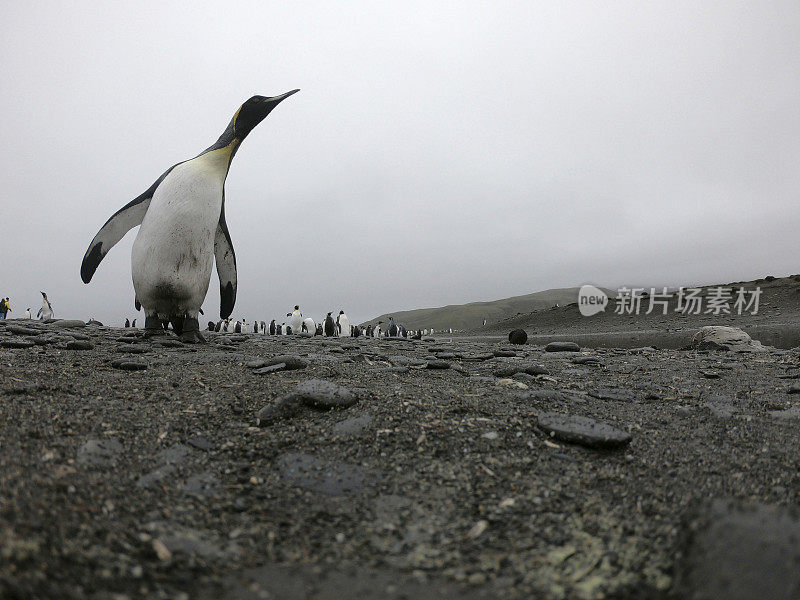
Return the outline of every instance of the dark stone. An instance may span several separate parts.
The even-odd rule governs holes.
[[[360,435],[370,428],[373,423],[373,418],[368,415],[362,415],[360,416],[346,419],[335,424],[332,428],[332,430],[335,435],[346,437],[352,437]]]
[[[795,394],[800,393],[800,383],[795,383],[788,388],[787,393],[791,394]]]
[[[452,352],[439,352],[434,355],[438,359],[452,359],[456,358],[456,354]]]
[[[329,496],[340,496],[356,493],[378,481],[378,477],[370,471],[359,465],[336,461],[327,461],[304,453],[288,453],[279,457],[277,461],[278,467],[283,478],[293,485]]]
[[[800,591],[800,523],[797,512],[781,507],[759,504],[748,506],[738,504],[732,501],[714,500],[689,519],[684,528],[684,550],[678,555],[683,557],[676,566],[675,589],[679,598],[740,600],[759,599],[795,599]]]
[[[443,360],[431,360],[427,362],[427,368],[430,369],[442,370],[450,368],[450,362]]]
[[[36,336],[42,333],[39,329],[34,328],[15,325],[6,325],[6,331],[16,335],[25,335]]]
[[[598,365],[602,363],[597,357],[591,356],[579,356],[573,358],[571,362],[574,364],[585,365]]]
[[[515,329],[510,332],[508,336],[509,342],[516,345],[522,345],[526,343],[528,338],[527,334],[524,330],[520,329]]]
[[[518,354],[514,351],[506,350],[497,350],[493,352],[493,356],[495,357],[506,358],[516,357],[517,355]]]
[[[66,349],[73,350],[90,350],[94,348],[94,346],[91,342],[82,340],[75,340],[66,343]]]
[[[573,342],[549,342],[545,347],[545,352],[580,352],[580,347],[577,343]]]
[[[525,373],[532,376],[549,374],[549,371],[543,366],[535,364],[521,364],[517,365],[511,364],[507,364],[493,371],[494,376],[499,377],[510,377],[518,373]]]
[[[721,375],[718,371],[706,370],[701,370],[700,373],[702,376],[708,379],[719,379]]]
[[[263,368],[255,368],[254,373],[261,374],[274,372],[277,370],[296,370],[305,368],[308,363],[296,355],[281,355],[265,360],[262,367]],[[278,369],[267,370],[270,367],[283,364],[283,366]],[[257,361],[250,361],[252,362],[247,364],[253,364]]]
[[[396,373],[400,374],[407,373],[411,370],[407,367],[401,366],[393,366],[391,367],[381,367],[375,368],[370,370],[370,372],[375,373]]]
[[[712,396],[702,405],[710,411],[713,415],[721,419],[727,419],[732,417],[739,407],[737,404],[741,404],[740,402],[736,402],[724,396]]]
[[[91,439],[86,442],[78,449],[76,458],[79,465],[91,467],[107,467],[115,465],[117,460],[118,455],[122,452],[123,448],[119,441],[112,438],[100,440]]]
[[[301,400],[292,394],[290,394],[263,408],[259,411],[256,422],[258,426],[264,427],[272,424],[278,421],[292,417],[297,414],[302,404]]]
[[[191,446],[200,450],[206,451],[210,451],[214,448],[214,444],[205,438],[206,437],[199,436],[192,438],[187,440],[187,444]]]
[[[59,328],[82,328],[86,326],[86,323],[80,320],[68,320],[65,319],[61,320],[56,320],[51,323],[52,327]]]
[[[29,339],[20,339],[11,338],[0,341],[0,346],[7,348],[18,349],[31,347],[35,345],[35,342]]]
[[[351,406],[357,402],[356,396],[347,388],[325,380],[312,379],[303,382],[298,385],[292,395],[298,398],[305,405],[320,409],[342,408]]]
[[[427,363],[427,361],[418,358],[410,357],[399,355],[391,356],[388,359],[393,365],[398,366],[410,367],[413,366],[425,366]]]
[[[636,398],[636,394],[632,390],[622,389],[600,388],[599,389],[589,390],[588,394],[593,397],[602,400],[607,400],[625,402],[633,402]]]
[[[112,361],[112,367],[117,368],[123,370],[133,371],[138,370],[146,370],[148,365],[146,363],[129,359],[119,359]]]
[[[159,347],[168,348],[180,348],[185,347],[185,344],[181,341],[177,339],[171,339],[167,338],[169,339],[164,339],[157,341],[155,345]]]
[[[592,448],[616,448],[627,445],[632,439],[631,435],[608,424],[588,417],[548,412],[538,414],[538,427],[553,438],[566,442],[577,444]]]

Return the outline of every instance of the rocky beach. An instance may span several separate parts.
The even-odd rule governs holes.
[[[800,589],[800,436],[800,348],[691,346],[690,327],[679,347],[588,347],[539,330],[522,346],[501,340],[439,335],[421,340],[210,334],[206,345],[186,346],[170,335],[145,341],[139,331],[67,321],[0,321],[0,598],[340,598],[796,598]]]

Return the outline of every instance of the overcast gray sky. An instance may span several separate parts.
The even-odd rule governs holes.
[[[298,303],[315,318],[343,307],[356,322],[388,311],[494,299],[590,282],[606,286],[715,283],[800,272],[798,256],[800,203],[800,3],[796,2],[404,2],[132,2],[6,2],[0,10],[3,136],[0,294],[11,296],[12,317],[40,304],[39,290],[47,291],[59,317],[98,318],[111,325],[135,316],[129,259],[135,228],[107,255],[89,286],[81,282],[78,268],[89,241],[112,213],[150,186],[168,166],[197,154],[216,140],[239,105],[252,94],[273,95],[300,88],[251,133],[234,160],[226,185],[226,215],[238,261],[239,289],[234,316],[270,320]],[[218,319],[218,282],[214,272],[204,308],[208,318]]]

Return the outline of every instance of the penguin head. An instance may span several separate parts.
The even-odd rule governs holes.
[[[43,298],[47,299],[47,294],[45,292],[41,291],[40,293],[42,294]]]
[[[272,97],[259,96],[257,95],[252,97],[243,103],[232,119],[232,129],[233,137],[241,141],[283,100],[293,94],[300,90],[296,89],[281,95]]]

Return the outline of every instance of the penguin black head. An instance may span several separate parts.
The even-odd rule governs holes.
[[[272,97],[254,96],[244,102],[236,112],[225,130],[218,140],[209,150],[225,147],[236,141],[237,145],[283,100],[300,90],[296,89],[281,95]]]

